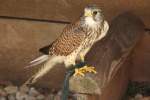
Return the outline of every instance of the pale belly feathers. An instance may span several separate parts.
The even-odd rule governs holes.
[[[95,42],[97,38],[97,34],[94,35],[90,36],[89,36],[85,39],[77,49],[69,55],[65,57],[65,58],[64,62],[66,67],[68,67],[72,65],[75,65],[76,60],[80,58],[80,54],[81,52],[83,56],[85,56],[91,48],[92,46]]]

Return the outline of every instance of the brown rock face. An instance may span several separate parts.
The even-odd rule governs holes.
[[[131,80],[136,81],[145,81],[150,82],[150,45],[149,47],[150,40],[150,36],[148,32],[145,34],[143,34],[143,36],[140,42],[137,46],[132,55],[133,65],[134,66],[130,69],[132,70],[131,75]]]
[[[39,19],[58,20],[67,21],[71,21],[76,19],[81,13],[81,12],[86,5],[89,4],[96,4],[100,6],[101,6],[104,11],[105,15],[108,20],[112,20],[115,17],[121,13],[128,11],[133,11],[133,13],[142,18],[142,19],[147,27],[150,27],[150,10],[149,12],[150,6],[150,1],[148,0],[106,0],[77,0],[73,1],[67,0],[27,0],[2,0],[0,4],[0,16],[5,16],[22,17]]]
[[[38,51],[39,48],[44,46],[50,43],[58,36],[64,26],[65,25],[59,24],[60,25],[43,22],[28,21],[20,20],[0,19],[0,49],[0,71],[1,71],[0,75],[0,79],[3,80],[10,80],[15,82],[20,83],[28,77],[35,71],[35,68],[27,69],[23,68],[28,64],[28,62],[40,55]],[[56,29],[57,27],[57,31]]]

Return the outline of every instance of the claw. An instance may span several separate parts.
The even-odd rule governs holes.
[[[73,76],[80,76],[84,77],[86,72],[88,72],[96,74],[97,73],[95,69],[95,67],[91,67],[85,66],[84,67],[77,69],[75,69],[75,72]]]
[[[97,72],[96,73],[95,67],[91,67],[85,66],[83,67],[86,72],[88,72],[96,74]]]
[[[83,71],[79,69],[75,69],[75,72],[73,76],[80,76],[84,77],[85,76]]]

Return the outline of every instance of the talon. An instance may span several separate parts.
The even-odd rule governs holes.
[[[85,66],[84,67],[77,69],[75,69],[75,72],[73,76],[80,76],[84,77],[86,72],[88,72],[96,74],[97,73],[95,69],[95,67],[91,67]]]
[[[75,72],[73,76],[83,76],[81,77],[85,76],[83,71],[80,69],[75,69]]]
[[[84,65],[83,70],[85,70],[85,72],[88,72],[96,74],[97,73],[95,69],[95,67],[91,67],[85,66]]]

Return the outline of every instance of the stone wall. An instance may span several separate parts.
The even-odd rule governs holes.
[[[5,16],[22,17],[39,19],[58,20],[67,21],[71,21],[77,19],[86,4],[93,3],[101,6],[104,12],[107,19],[110,20],[112,19],[121,13],[128,11],[133,11],[137,16],[141,17],[147,27],[150,27],[150,18],[149,20],[150,14],[149,10],[150,8],[150,1],[148,0],[106,0],[74,0],[76,1],[68,0],[26,0],[1,0],[0,7],[0,16]]]

